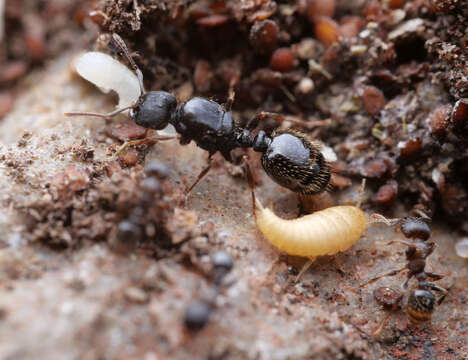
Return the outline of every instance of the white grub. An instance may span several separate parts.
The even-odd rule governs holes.
[[[87,52],[79,57],[76,61],[75,66],[76,71],[80,76],[94,84],[106,93],[112,90],[118,94],[119,98],[118,108],[128,107],[137,101],[141,93],[137,76],[129,69],[118,61],[114,59],[109,55],[99,52]]]
[[[324,255],[333,255],[346,250],[359,240],[365,231],[367,220],[365,213],[356,206],[335,206],[292,220],[287,220],[280,218],[269,209],[263,207],[257,199],[256,206],[256,222],[259,229],[272,245],[290,255],[312,258]]]

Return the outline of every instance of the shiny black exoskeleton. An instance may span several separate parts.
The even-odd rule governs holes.
[[[255,151],[263,153],[262,160],[262,165],[269,176],[280,185],[298,193],[309,194],[317,193],[327,188],[331,175],[330,168],[319,149],[319,144],[312,142],[299,132],[291,131],[279,132],[269,136],[262,130],[254,138],[249,130],[239,127],[235,122],[231,113],[226,111],[222,105],[207,99],[195,97],[177,107],[177,101],[172,94],[162,91],[152,91],[141,96],[138,102],[131,112],[131,116],[135,123],[144,127],[157,130],[163,129],[169,124],[173,125],[180,136],[180,144],[186,144],[193,140],[200,148],[208,151],[211,155],[219,151],[227,161],[232,161],[230,153],[234,149],[252,147]]]
[[[209,160],[213,154],[219,151],[227,161],[232,162],[231,151],[237,148],[252,148],[256,151],[262,153],[262,165],[269,176],[280,185],[302,194],[313,194],[325,190],[328,186],[331,174],[330,167],[325,160],[320,150],[320,145],[307,139],[303,134],[293,131],[279,132],[270,136],[261,131],[254,137],[248,129],[242,128],[236,124],[231,113],[218,103],[204,98],[196,97],[178,105],[176,98],[171,93],[163,91],[155,91],[145,92],[143,84],[143,75],[133,60],[124,42],[117,34],[113,34],[113,41],[127,59],[138,76],[141,92],[139,99],[135,104],[126,108],[117,110],[109,114],[83,113],[67,113],[68,116],[78,115],[95,116],[108,118],[129,109],[131,118],[139,125],[148,129],[161,130],[169,124],[173,125],[180,137],[180,144],[187,144],[193,140],[199,147],[209,152]],[[199,175],[197,180],[188,191],[208,172],[210,165]],[[266,113],[261,113],[253,120],[258,120],[272,114]]]

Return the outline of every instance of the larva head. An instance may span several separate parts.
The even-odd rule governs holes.
[[[167,126],[177,105],[177,100],[172,94],[164,91],[152,91],[141,95],[136,105],[130,110],[130,116],[135,123],[143,127],[157,130],[161,130]]]
[[[304,194],[313,194],[318,193],[326,189],[329,183],[331,175],[331,171],[329,166],[320,150],[320,144],[310,141],[305,135],[298,132],[292,131],[277,132],[271,137],[267,136],[263,131],[260,131],[254,140],[253,149],[263,153],[262,160],[262,164],[266,172],[276,183],[293,191]]]
[[[408,299],[407,311],[409,316],[410,320],[414,322],[422,322],[430,320],[434,311],[435,307],[436,300],[434,294],[430,291],[421,289],[417,289],[412,291]]]

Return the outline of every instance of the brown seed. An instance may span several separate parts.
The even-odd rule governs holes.
[[[363,173],[363,175],[369,178],[379,178],[381,177],[387,172],[388,168],[385,162],[381,159],[376,159],[370,161],[366,163]]]
[[[214,14],[198,19],[196,23],[204,27],[217,27],[223,25],[228,22],[229,19],[228,16],[221,14]]]
[[[385,97],[381,91],[377,88],[373,86],[365,86],[362,91],[361,97],[363,101],[365,109],[369,114],[373,116],[378,115],[381,110],[385,107],[386,103]]]
[[[389,7],[392,9],[397,9],[401,8],[405,4],[406,0],[390,0],[389,3]]]
[[[291,49],[286,47],[275,50],[271,57],[270,63],[270,67],[274,70],[282,72],[286,72],[291,70],[293,68],[295,60],[295,55]]]
[[[213,75],[212,69],[210,63],[204,60],[199,60],[196,64],[194,73],[194,77],[193,77],[195,85],[198,91],[202,92],[206,92],[210,90],[211,86],[211,82]]]
[[[346,177],[336,174],[332,174],[330,182],[333,187],[344,188],[351,186],[352,182],[351,181],[348,177]]]
[[[454,126],[458,128],[463,128],[467,126],[468,122],[468,99],[459,99],[455,104],[453,108],[451,116],[451,120]]]
[[[394,201],[397,195],[398,191],[398,183],[394,180],[390,180],[384,185],[380,187],[374,199],[374,202],[378,204],[391,205]]]
[[[268,9],[263,9],[255,12],[247,17],[247,22],[252,23],[258,21],[264,20],[268,18],[273,15],[276,11],[276,6],[273,6]]]
[[[278,87],[281,85],[282,76],[280,72],[274,71],[270,69],[264,68],[265,69],[260,69],[255,72],[255,77],[258,81],[260,83],[267,86]]]
[[[403,294],[398,291],[388,287],[381,287],[373,291],[374,297],[379,304],[385,308],[391,310],[396,310],[400,306],[402,298],[403,298]]]
[[[445,189],[441,196],[442,207],[446,213],[452,216],[458,216],[463,215],[468,205],[467,198],[468,200],[468,195],[466,191],[462,187],[453,185],[445,186]]]
[[[361,17],[355,16],[350,16],[342,19],[340,27],[340,33],[344,38],[348,38],[356,37],[364,26],[364,21]]]
[[[315,28],[314,26],[316,38],[325,46],[329,46],[338,41],[340,35],[340,29],[338,24],[330,18],[322,16],[315,20]]]
[[[448,105],[443,105],[439,106],[430,113],[427,119],[427,123],[429,127],[432,134],[436,136],[441,136],[445,131],[448,125],[448,119],[451,109],[452,111],[452,106],[447,104]]]
[[[313,22],[319,17],[323,16],[331,18],[334,16],[336,4],[335,6],[335,0],[308,0],[306,6],[307,16],[309,21]]]
[[[401,142],[397,145],[400,150],[400,158],[410,158],[416,155],[421,151],[422,147],[422,142],[420,139],[416,138],[415,139],[411,139],[405,142]]]
[[[262,53],[269,53],[277,47],[279,28],[275,21],[269,20],[264,20],[255,22],[251,29],[249,37],[250,44],[251,44],[255,51]]]

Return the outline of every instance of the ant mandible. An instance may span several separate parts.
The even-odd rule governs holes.
[[[136,102],[130,106],[119,109],[107,114],[77,112],[64,114],[68,116],[76,116],[80,115],[110,118],[129,109],[131,119],[138,125],[147,129],[162,130],[169,124],[173,125],[179,136],[181,145],[188,144],[193,140],[198,147],[208,151],[208,166],[201,171],[194,183],[186,189],[187,195],[207,173],[211,167],[211,158],[218,150],[228,162],[232,162],[231,151],[237,148],[253,148],[254,151],[262,153],[261,161],[264,169],[271,179],[280,185],[300,194],[313,194],[321,192],[327,188],[331,176],[330,167],[320,150],[320,144],[310,140],[304,135],[298,132],[289,130],[276,132],[269,136],[262,130],[254,137],[251,132],[257,125],[259,121],[267,117],[282,119],[281,115],[265,112],[258,113],[249,123],[246,129],[236,124],[232,115],[229,110],[233,100],[233,95],[229,100],[226,108],[214,101],[199,97],[194,97],[179,105],[173,94],[165,91],[152,91],[146,92],[143,85],[143,75],[131,56],[129,51],[123,40],[116,33],[111,37],[123,56],[127,59],[138,78],[141,94]],[[131,142],[123,145],[145,144],[144,140]],[[152,141],[165,140],[169,138],[155,136]]]

